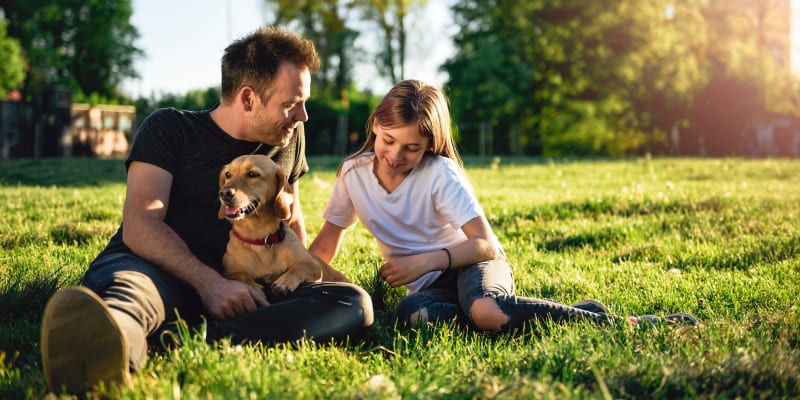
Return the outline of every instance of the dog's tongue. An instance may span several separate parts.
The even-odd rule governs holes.
[[[234,215],[238,213],[239,212],[239,208],[234,206],[227,206],[226,205],[225,210],[226,215]]]

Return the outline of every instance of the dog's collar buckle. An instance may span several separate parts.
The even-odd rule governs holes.
[[[275,232],[269,234],[262,239],[250,239],[242,236],[233,228],[232,233],[240,240],[246,243],[250,244],[259,245],[263,245],[266,247],[271,248],[274,244],[282,242],[285,238],[285,225],[283,221],[280,221],[278,230]]]
[[[278,230],[275,232],[268,235],[264,238],[264,245],[270,249],[275,243],[281,243],[285,238],[285,229],[284,222],[280,221]]]

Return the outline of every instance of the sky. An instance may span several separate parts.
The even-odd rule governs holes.
[[[135,64],[141,78],[125,81],[122,86],[124,93],[134,97],[147,97],[164,93],[182,94],[190,90],[218,86],[220,79],[220,59],[226,46],[234,40],[264,25],[267,21],[267,11],[263,0],[133,0],[132,24],[137,27],[140,35],[136,45],[147,54]],[[438,67],[454,53],[451,37],[455,32],[449,12],[450,0],[429,0],[426,12],[414,17],[409,26],[409,47],[406,66],[406,77],[419,79],[440,87],[446,82],[446,74],[438,71]],[[356,86],[362,90],[368,89],[375,93],[383,93],[390,88],[389,82],[379,78],[373,63],[363,63],[355,67]],[[360,45],[366,47],[371,45],[369,38],[361,38]]]

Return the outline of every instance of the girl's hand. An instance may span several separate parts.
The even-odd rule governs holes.
[[[436,252],[431,252],[402,257],[392,258],[380,268],[378,272],[381,278],[385,280],[390,286],[395,287],[407,284],[416,280],[426,273],[438,269],[437,266]],[[441,251],[440,257],[445,254]]]

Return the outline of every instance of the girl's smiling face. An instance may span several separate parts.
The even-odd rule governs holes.
[[[373,127],[373,132],[376,136],[374,145],[375,161],[375,173],[384,186],[396,187],[424,157],[426,150],[430,149],[430,138],[421,135],[417,125],[413,124],[392,128],[385,128],[374,122]]]

